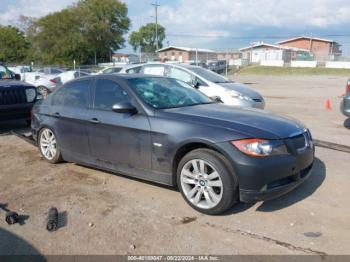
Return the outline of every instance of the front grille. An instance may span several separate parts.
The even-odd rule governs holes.
[[[307,143],[306,138],[304,134],[302,134],[291,138],[293,144],[295,149],[302,149],[306,147]]]
[[[27,99],[25,91],[26,90],[22,87],[9,87],[7,88],[0,88],[0,105],[10,105],[27,103]]]

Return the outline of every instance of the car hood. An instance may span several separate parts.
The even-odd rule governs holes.
[[[223,128],[230,129],[247,137],[253,137],[267,139],[284,139],[304,131],[306,127],[298,121],[293,119],[276,115],[263,110],[248,108],[242,108],[229,106],[217,103],[219,104],[210,104],[184,107],[161,110],[165,117],[180,119],[183,121],[189,121],[204,125],[209,125]]]
[[[219,85],[223,87],[227,90],[233,90],[238,92],[244,95],[254,99],[261,99],[262,97],[259,93],[250,87],[246,85],[238,83],[232,82],[228,82],[230,83],[217,83],[217,85]]]
[[[5,88],[18,87],[16,88],[21,87],[34,87],[34,86],[24,82],[16,80],[0,80],[0,88]]]

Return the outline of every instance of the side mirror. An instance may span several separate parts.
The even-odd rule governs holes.
[[[112,106],[112,111],[118,113],[129,113],[133,114],[137,113],[137,110],[131,103],[127,102],[119,102],[121,103],[117,103]]]
[[[192,86],[197,89],[200,87],[200,83],[197,78],[194,78],[192,81]]]
[[[21,75],[19,74],[15,74],[14,77],[16,80],[21,80]]]

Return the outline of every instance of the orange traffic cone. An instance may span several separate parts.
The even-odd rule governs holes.
[[[331,104],[329,99],[326,100],[325,109],[327,110],[331,110]]]

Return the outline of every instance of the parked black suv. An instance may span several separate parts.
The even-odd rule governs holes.
[[[38,94],[35,87],[24,82],[18,81],[19,76],[10,71],[6,66],[0,64],[0,121],[15,120],[26,120],[29,125],[30,121],[31,115],[31,110],[34,104],[38,98]]]

